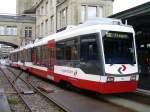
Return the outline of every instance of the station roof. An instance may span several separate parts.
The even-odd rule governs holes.
[[[129,18],[142,15],[150,15],[150,2],[147,2],[143,4],[132,8],[118,13],[110,16],[110,17],[114,18],[118,18],[123,19]]]
[[[147,2],[143,4],[132,8],[118,13],[110,16],[110,18],[117,18],[125,20],[128,20],[129,24],[133,25],[134,26],[146,25],[150,25],[150,20],[149,22],[150,18],[150,2]]]

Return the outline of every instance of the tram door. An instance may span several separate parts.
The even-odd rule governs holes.
[[[50,40],[48,43],[48,47],[49,51],[48,49],[49,55],[49,69],[53,70],[54,69],[55,61],[56,61],[55,56],[55,48],[56,44],[54,40]]]
[[[81,36],[80,45],[80,58],[81,62],[80,63],[80,67],[85,73],[90,74],[100,74],[100,71],[102,71],[100,68],[99,52],[98,41],[98,35],[96,34],[88,34],[90,35],[85,35]]]

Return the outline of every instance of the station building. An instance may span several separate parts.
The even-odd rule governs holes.
[[[34,40],[35,36],[35,18],[26,16],[16,16],[4,15],[0,15],[0,39],[1,43],[3,42],[14,47],[26,44],[31,40]]]
[[[21,15],[25,14],[27,15],[31,15],[35,14],[36,18],[36,37],[44,37],[51,34],[64,29],[68,26],[66,25],[77,25],[82,23],[86,20],[91,18],[92,17],[97,17],[101,18],[102,17],[106,17],[112,15],[113,7],[113,1],[115,0],[28,0],[20,1],[22,0],[17,0],[17,14]]]
[[[8,46],[11,46],[15,48],[21,45],[24,45],[35,39],[35,18],[31,17],[17,16],[1,15],[0,16],[0,55],[7,55],[7,54],[11,49],[12,51],[12,48]],[[6,45],[3,45],[4,44]]]

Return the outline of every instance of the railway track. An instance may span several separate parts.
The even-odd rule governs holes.
[[[140,89],[138,88],[136,92],[137,94],[141,94],[141,95],[150,97],[150,91],[142,89]]]
[[[94,106],[100,103],[102,100],[114,105],[114,104],[118,106],[122,106],[120,107],[122,108],[126,108],[126,111],[125,112],[131,111],[132,112],[133,109],[133,111],[142,112],[149,112],[150,110],[150,101],[146,98],[148,97],[142,96],[139,97],[139,93],[138,95],[136,94],[125,94],[119,95],[121,94],[117,95],[101,95],[97,94],[99,95],[93,94],[93,93],[89,95],[89,93],[87,93],[87,94],[83,92],[83,94],[79,92],[79,97],[83,96],[82,95],[87,97],[86,100],[86,102],[92,102],[93,99],[94,99],[96,103],[93,104]],[[73,108],[75,107],[71,107],[72,105],[67,104],[69,102],[66,102],[65,101],[59,104],[63,104],[65,105],[62,106],[67,107],[67,111],[68,109],[72,112],[77,112],[82,110],[82,112],[83,112],[87,109],[82,109],[84,108],[80,106],[79,107],[81,101],[81,104],[82,102],[81,100],[80,102],[75,106],[79,108],[79,110],[78,111],[74,111]],[[57,98],[55,100],[55,97],[58,97],[58,96],[57,92],[51,95],[47,95],[47,97],[51,97],[57,104]],[[72,92],[74,93],[72,94],[71,92],[71,94],[65,91],[65,95],[66,93],[68,97],[70,97],[70,99],[75,100],[72,98],[71,97],[76,97],[77,100],[78,98],[78,94],[77,97],[73,95],[77,93]],[[91,109],[92,107],[93,109],[92,104],[87,104],[90,111],[90,107],[91,105]],[[16,73],[16,70],[11,68],[8,69],[13,72],[15,71]],[[131,105],[136,105],[140,107],[135,107]],[[63,100],[64,100],[63,97],[65,96],[60,96],[62,99]],[[35,87],[36,84],[31,84]],[[145,101],[147,102],[144,103],[142,102]],[[93,111],[97,112],[97,110],[92,111],[95,112]],[[104,108],[105,108],[105,106],[101,107]],[[20,71],[18,70],[17,70],[18,72]],[[66,99],[68,98],[66,97],[65,97]],[[117,112],[117,111],[118,110],[114,111]],[[57,90],[60,91],[62,90]],[[82,99],[84,98],[79,98]],[[91,98],[92,98],[92,99],[88,99]],[[143,101],[142,100],[140,99],[143,99]],[[34,79],[36,79],[35,77]],[[41,80],[40,78],[39,80]],[[43,82],[45,82],[44,80]],[[65,104],[63,103],[67,103]],[[117,107],[119,108],[121,108],[119,107]],[[15,73],[14,74],[15,76]],[[56,96],[55,95],[56,93]],[[131,98],[132,97],[134,98]]]
[[[39,78],[35,77],[31,75],[30,78],[30,80],[34,87],[38,85],[36,82],[43,83],[48,86],[51,85],[49,86],[55,90],[55,92],[53,93],[47,94],[48,97],[50,97],[57,102],[57,101],[64,105],[66,107],[72,112],[78,112],[80,111],[85,112],[90,111],[95,112],[99,112],[100,110],[104,112],[112,111],[113,112],[121,112],[119,111],[126,112],[133,112],[133,111],[127,108],[121,107],[122,106],[117,106],[104,100],[103,99],[98,97],[94,94],[89,93],[84,91],[80,91],[80,89],[76,93],[73,89],[73,92],[69,90],[69,91],[65,89],[65,90],[50,83],[44,80],[44,81]],[[18,72],[17,75],[19,72],[20,70],[9,68],[9,70],[14,72]],[[27,77],[24,75],[29,75],[25,73],[21,76],[25,78]],[[63,100],[62,102],[59,100]],[[57,99],[58,98],[60,99]]]
[[[56,101],[46,95],[45,93],[41,91],[36,87],[30,83],[26,81],[20,77],[17,77],[17,78],[27,85],[28,87],[32,87],[36,93],[37,93],[43,97],[44,99],[41,100],[46,101],[49,103],[53,102],[58,107],[60,112],[70,112],[69,109],[68,109],[62,105],[56,102],[54,102]],[[28,101],[27,102],[25,97],[24,99],[24,96],[22,94],[17,88],[14,83],[14,80],[17,80],[15,79],[12,81],[10,77],[5,73],[6,72],[6,70],[7,70],[16,77],[16,76],[18,75],[14,73],[11,69],[7,68],[5,68],[5,71],[4,73],[4,70],[0,67],[1,72],[2,72],[11,85],[19,96],[24,103],[27,107],[30,112],[35,112],[35,108],[34,110],[33,107],[31,107]]]
[[[9,78],[0,66],[0,69],[4,76],[8,81],[14,90],[15,92],[16,90],[16,92],[26,106],[30,112],[33,112],[31,108],[23,97],[20,92],[16,87],[12,81],[10,80],[10,76]]]

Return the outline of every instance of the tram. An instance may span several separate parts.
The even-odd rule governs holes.
[[[133,27],[126,24],[123,24],[121,20],[115,19],[105,18],[103,19],[98,19],[90,20],[80,25],[68,28],[65,30],[52,35],[46,37],[40,40],[22,47],[16,49],[10,53],[11,66],[20,68],[32,73],[36,75],[53,81],[57,83],[68,83],[76,87],[96,92],[103,94],[118,93],[131,92],[135,92],[136,90],[139,77],[136,50],[135,37],[135,33]]]

